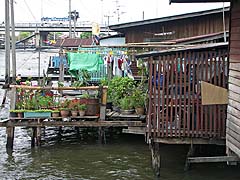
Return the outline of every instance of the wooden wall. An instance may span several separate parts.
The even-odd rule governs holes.
[[[153,35],[156,33],[169,32],[175,32],[173,35],[165,36],[165,38],[174,39],[191,37],[194,36],[202,35],[219,32],[223,32],[223,21],[222,12],[217,14],[206,15],[202,16],[189,18],[170,21],[165,22],[146,25],[121,29],[118,31],[125,33],[126,41],[126,43],[133,43],[144,42],[146,39],[151,38],[164,38],[163,36],[157,36]],[[226,23],[225,21],[227,31],[229,28],[229,11],[227,11],[225,15]]]
[[[227,152],[230,156],[232,151],[235,153],[240,157],[240,2],[239,0],[235,0],[232,2],[231,17],[231,23],[230,46],[230,56],[229,63],[230,61],[229,70],[229,99],[228,110],[227,121],[226,138]]]

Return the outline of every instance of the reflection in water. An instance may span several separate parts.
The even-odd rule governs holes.
[[[27,129],[16,128],[16,133],[14,147],[14,151],[12,155],[7,155],[4,150],[5,140],[2,135],[5,129],[1,128],[0,131],[1,137],[0,152],[1,156],[0,171],[1,177],[7,179],[15,178],[20,179],[95,179],[154,179],[150,165],[150,159],[148,147],[144,142],[144,137],[133,137],[133,138],[126,136],[111,139],[108,144],[104,145],[96,144],[96,138],[92,137],[92,140],[87,141],[87,142],[77,138],[75,131],[70,132],[70,128],[67,129],[69,136],[64,135],[61,141],[57,140],[57,137],[53,138],[54,133],[56,137],[56,130],[52,129],[46,131],[43,146],[39,148],[30,149],[30,140],[27,135],[29,130]],[[18,136],[20,139],[16,140]]]
[[[1,179],[67,179],[96,180],[106,180],[104,179],[115,180],[119,179],[128,180],[150,180],[154,179],[153,172],[151,168],[150,155],[150,151],[148,147],[144,142],[144,136],[123,135],[125,134],[111,136],[107,136],[107,145],[101,145],[97,143],[97,137],[92,134],[86,133],[79,138],[73,128],[63,128],[64,133],[60,140],[57,135],[58,129],[54,128],[46,128],[46,133],[43,139],[43,147],[30,149],[31,143],[29,136],[31,129],[17,128],[16,129],[13,155],[8,155],[5,150],[5,142],[6,140],[4,128],[0,128],[0,171]],[[239,167],[231,167],[227,166],[223,163],[216,164],[205,164],[193,165],[191,170],[187,172],[183,171],[185,156],[187,152],[187,146],[177,145],[161,145],[162,157],[161,168],[161,178],[165,180],[176,180],[180,179],[189,180],[200,180],[204,179],[215,180],[239,180],[240,176]]]

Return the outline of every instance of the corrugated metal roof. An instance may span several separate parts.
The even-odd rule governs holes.
[[[215,2],[229,2],[232,0],[169,0],[170,4],[173,3],[200,3]]]
[[[173,48],[165,50],[159,51],[154,51],[143,53],[141,53],[134,56],[137,58],[144,58],[152,56],[156,56],[164,54],[168,54],[176,52],[186,51],[189,50],[194,51],[198,50],[213,49],[217,47],[227,48],[228,44],[229,43],[212,43],[210,44],[193,45],[192,46],[177,48]]]
[[[66,39],[58,39],[55,45],[55,47],[77,47],[83,45],[91,45],[92,43],[92,38],[85,39],[75,38],[68,38]]]
[[[171,16],[146,20],[138,21],[126,23],[113,25],[109,26],[111,30],[116,30],[120,29],[133,27],[147,25],[157,23],[172,21],[182,19],[197,17],[207,15],[222,13],[223,9],[224,8],[217,8],[219,9],[215,9],[209,10],[196,12],[184,14]],[[230,7],[226,7],[225,10],[226,11],[230,11]]]

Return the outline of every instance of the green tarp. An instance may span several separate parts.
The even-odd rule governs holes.
[[[76,53],[68,52],[67,54],[68,58],[69,70],[70,74],[71,74],[76,77],[78,77],[78,71],[82,69],[85,69],[89,71],[90,72],[96,72],[100,70],[100,64],[103,64],[103,61],[100,55],[98,54],[80,53]]]

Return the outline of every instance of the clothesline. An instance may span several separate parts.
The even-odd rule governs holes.
[[[120,55],[124,55],[128,54],[128,49],[126,48],[105,48],[107,47],[101,48],[96,47],[92,48],[80,48],[82,47],[78,48],[78,52],[83,53],[94,53],[102,55],[115,55],[119,56]]]

